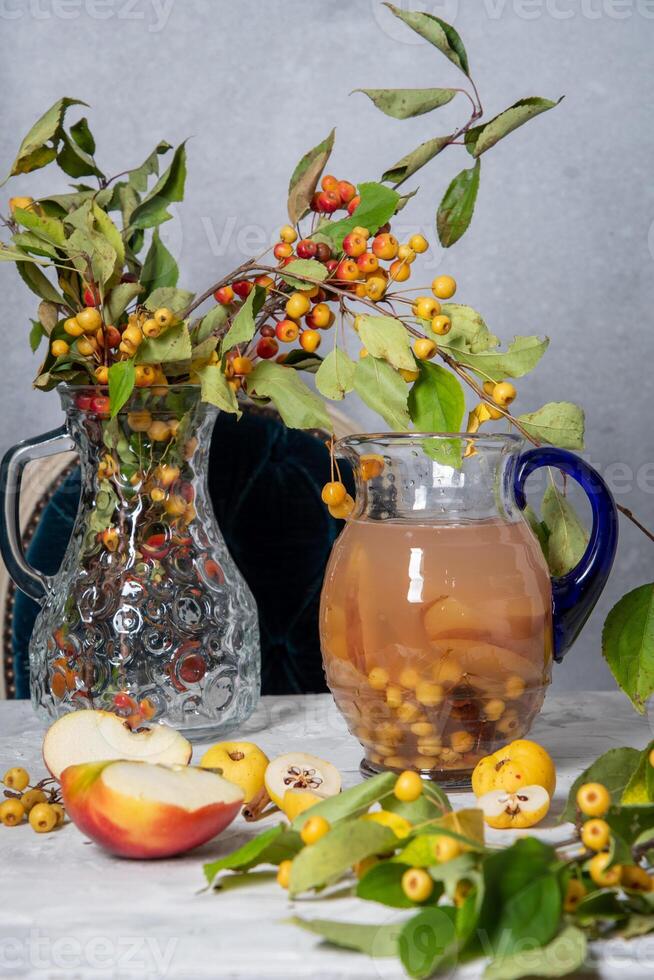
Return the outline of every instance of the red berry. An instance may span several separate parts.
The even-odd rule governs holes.
[[[97,307],[100,303],[100,296],[97,287],[91,287],[87,286],[84,291],[83,300],[86,307]]]
[[[328,261],[332,256],[332,252],[331,248],[326,242],[321,242],[316,245],[316,250],[315,257],[320,261],[324,263]]]
[[[253,283],[248,280],[240,280],[233,283],[232,287],[235,294],[242,298],[246,298],[253,288]]]
[[[275,356],[279,349],[278,343],[274,338],[268,337],[262,337],[258,342],[256,348],[256,352],[259,357],[263,359],[269,359]]]
[[[302,239],[297,245],[296,250],[298,257],[305,259],[311,259],[317,255],[318,245],[309,239]]]
[[[196,683],[201,680],[206,671],[206,664],[203,657],[199,654],[195,653],[190,653],[185,656],[179,666],[179,675],[182,681],[189,683]]]
[[[214,293],[214,297],[217,302],[226,305],[232,302],[234,297],[234,293],[231,286],[227,285],[217,289]]]
[[[111,325],[107,327],[106,326],[105,335],[107,346],[113,349],[117,348],[121,341],[121,333],[115,326]]]
[[[298,337],[299,331],[298,325],[295,321],[288,319],[284,319],[277,324],[276,329],[276,335],[279,340],[286,343],[294,341]]]
[[[274,337],[276,333],[275,327],[269,324],[266,324],[260,328],[260,333],[261,337]]]
[[[337,268],[339,264],[338,260],[334,259],[330,259],[324,263],[326,268],[330,273],[334,273]]]
[[[354,196],[348,204],[347,209],[349,215],[352,215],[358,206],[361,199],[359,195]]]
[[[292,256],[293,252],[293,248],[291,244],[284,242],[278,242],[274,247],[273,252],[275,257],[279,260]]]
[[[316,211],[316,212],[320,210],[319,201],[320,196],[320,192],[315,192],[312,196],[310,206],[311,210]]]
[[[318,197],[318,211],[325,213],[333,213],[341,207],[341,201],[340,196],[337,191],[326,190],[320,193]]]
[[[367,243],[365,238],[361,234],[354,232],[350,232],[343,240],[343,249],[346,254],[347,255],[353,258],[357,258],[366,252],[367,248]]]
[[[343,281],[349,282],[354,281],[360,278],[360,271],[357,264],[353,259],[348,258],[342,260],[338,265],[336,272],[336,278]]]
[[[91,396],[81,394],[76,396],[76,407],[82,411],[89,411],[91,408],[92,400]]]
[[[335,176],[328,174],[322,177],[321,186],[322,190],[327,191],[337,192],[338,190],[339,182]]]
[[[110,407],[110,400],[108,396],[96,396],[91,399],[91,403],[90,407],[92,411],[99,415],[108,415]]]
[[[356,189],[354,185],[348,181],[338,181],[338,185],[337,189],[343,204],[349,204],[352,199],[356,196]]]

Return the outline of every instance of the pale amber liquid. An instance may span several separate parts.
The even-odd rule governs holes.
[[[321,641],[327,681],[352,733],[361,741],[371,768],[415,768],[425,772],[468,772],[482,756],[525,734],[540,707],[550,678],[552,654],[551,583],[541,549],[526,523],[489,520],[459,524],[425,525],[388,521],[351,521],[336,543],[327,569],[321,604]]]

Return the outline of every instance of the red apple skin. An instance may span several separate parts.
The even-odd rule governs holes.
[[[61,787],[64,805],[68,815],[78,828],[95,842],[117,856],[135,859],[149,859],[170,857],[190,850],[210,840],[222,832],[238,814],[243,801],[213,804],[191,811],[172,805],[137,799],[115,792],[102,782],[102,771],[113,762],[100,762],[68,766],[61,775]]]

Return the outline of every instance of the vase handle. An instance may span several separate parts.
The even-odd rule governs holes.
[[[20,495],[23,471],[28,463],[34,460],[74,449],[74,444],[64,425],[40,436],[21,442],[7,451],[0,465],[0,503],[1,507],[0,540],[0,551],[6,567],[16,586],[29,597],[42,604],[50,589],[50,579],[28,563],[23,551],[20,528]]]
[[[596,470],[575,454],[559,448],[537,448],[521,453],[514,476],[514,489],[516,501],[521,510],[526,506],[524,486],[527,479],[535,470],[544,466],[557,468],[576,480],[588,495],[592,511],[592,527],[588,544],[583,556],[575,568],[562,576],[552,579],[554,658],[559,663],[578,635],[596,603],[606,583],[614,561],[618,537],[618,513],[613,497],[605,482]]]

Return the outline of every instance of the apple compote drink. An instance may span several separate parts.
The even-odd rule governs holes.
[[[542,704],[551,669],[551,590],[548,572],[537,541],[524,521],[492,519],[455,523],[432,524],[361,520],[351,520],[336,544],[327,571],[321,611],[321,633],[327,682],[350,728],[365,748],[367,768],[415,769],[447,775],[471,770],[479,759],[510,740],[525,735]]]

